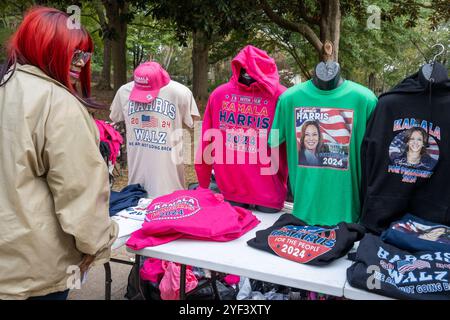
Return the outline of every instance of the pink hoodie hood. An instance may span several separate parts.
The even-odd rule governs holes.
[[[232,61],[231,65],[233,74],[231,80],[235,84],[241,87],[251,89],[256,86],[260,88],[260,90],[264,90],[273,95],[276,93],[279,88],[279,75],[275,61],[265,52],[265,51],[248,44],[247,46],[242,49]],[[257,81],[253,83],[248,87],[238,81],[239,79],[241,68],[244,68],[251,77]]]
[[[286,195],[287,163],[284,145],[279,151],[279,166],[278,171],[271,174],[262,174],[263,170],[269,170],[277,162],[264,160],[263,155],[272,156],[272,149],[266,145],[268,136],[275,114],[278,97],[287,89],[279,83],[277,67],[273,59],[264,51],[249,45],[240,51],[231,64],[233,75],[230,81],[216,88],[210,95],[203,119],[201,144],[197,152],[195,168],[200,186],[208,189],[211,179],[211,173],[214,166],[216,182],[226,200],[278,209],[282,209]],[[239,82],[240,71],[243,67],[255,81],[249,86]],[[205,135],[211,129],[218,129],[222,139]],[[246,161],[227,161],[227,159],[238,159],[243,157]],[[207,149],[211,142],[213,149]]]

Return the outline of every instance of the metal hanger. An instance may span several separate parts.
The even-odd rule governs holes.
[[[422,74],[426,81],[434,82],[439,81],[443,81],[448,79],[446,68],[438,62],[436,60],[437,57],[441,55],[445,52],[445,46],[440,43],[439,43],[432,46],[432,49],[438,46],[442,48],[441,52],[437,53],[430,62],[422,66],[421,70]],[[437,72],[435,72],[436,67],[437,68]]]
[[[443,44],[439,43],[438,43],[434,45],[433,44],[432,49],[438,46],[440,46],[442,48],[441,52],[440,52],[434,56],[432,60],[431,59],[431,63],[434,63],[435,62],[437,57],[441,55],[445,52],[445,46]]]

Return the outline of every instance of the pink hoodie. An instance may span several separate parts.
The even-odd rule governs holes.
[[[172,262],[166,261],[162,261],[162,267],[165,271],[164,275],[159,285],[161,300],[180,300],[180,287],[181,269],[180,264]],[[185,292],[187,293],[191,291],[197,287],[198,281],[195,275],[191,269],[187,268],[185,276]]]
[[[180,190],[153,200],[147,209],[148,213],[141,229],[133,233],[126,245],[135,250],[139,250],[146,247],[160,245],[181,238],[185,238],[212,241],[230,241],[238,238],[259,224],[259,220],[248,210],[238,207],[234,207],[223,200],[222,194],[214,194],[211,190],[200,188],[196,190]]]
[[[279,83],[279,77],[277,67],[273,59],[264,51],[248,44],[233,60],[232,65],[233,75],[229,82],[220,86],[211,93],[207,104],[202,126],[202,141],[197,151],[195,168],[200,186],[208,189],[210,182],[212,168],[215,172],[215,176],[219,189],[227,200],[279,209],[283,207],[287,189],[287,164],[285,146],[281,146],[279,150],[279,166],[277,171],[270,175],[260,173],[262,168],[270,169],[269,155],[274,152],[267,146],[267,139],[273,120],[279,95],[287,89]],[[243,67],[255,82],[248,86],[239,82],[240,71]],[[207,129],[220,129],[221,136],[205,136]],[[235,160],[231,163],[226,164],[229,157]],[[213,149],[207,147],[212,139]]]
[[[95,122],[99,131],[100,137],[100,141],[108,143],[110,150],[110,156],[109,160],[111,160],[112,164],[116,164],[116,159],[120,151],[120,147],[123,143],[123,139],[119,132],[114,129],[111,125],[102,120],[95,119]]]

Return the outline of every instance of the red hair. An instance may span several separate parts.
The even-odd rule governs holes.
[[[73,94],[77,96],[77,90],[71,83],[69,74],[71,63],[75,50],[81,50],[87,52],[93,52],[93,42],[88,32],[82,26],[78,29],[68,29],[67,24],[69,17],[66,13],[56,9],[44,7],[32,7],[26,14],[22,22],[10,40],[8,47],[8,63],[9,67],[17,62],[21,64],[27,64],[35,66],[42,70],[44,73],[66,86]],[[79,80],[81,89],[81,93],[84,98],[88,98],[90,94],[91,77],[90,70],[90,62],[89,60],[81,71]]]

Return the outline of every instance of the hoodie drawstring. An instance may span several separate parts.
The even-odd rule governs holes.
[[[431,76],[429,82],[429,96],[428,103],[430,111],[430,122],[434,124],[433,115],[432,95],[432,87],[434,82],[434,78]],[[428,128],[428,133],[427,131],[428,135],[431,128]]]

